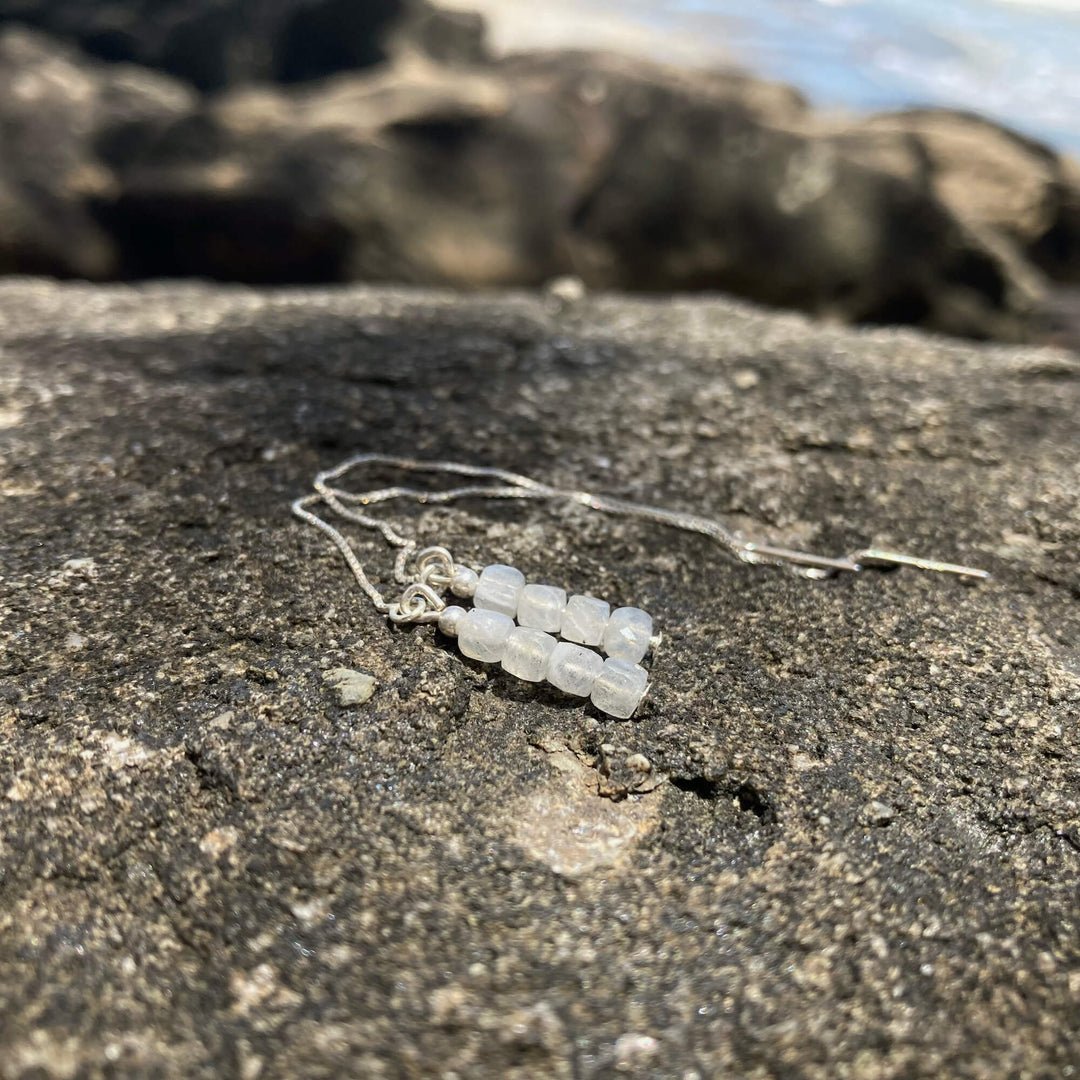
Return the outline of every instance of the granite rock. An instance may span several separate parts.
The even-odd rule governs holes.
[[[721,300],[527,297],[368,289],[262,292],[211,286],[91,287],[12,279],[0,286],[0,496],[0,1077],[616,1077],[998,1078],[1065,1076],[1076,1070],[1080,867],[1080,357],[1065,350],[962,346],[908,332],[839,330]],[[499,464],[559,482],[719,516],[751,535],[837,554],[872,542],[987,567],[993,580],[975,587],[909,570],[816,582],[731,561],[705,539],[567,507],[476,503],[395,513],[403,527],[475,564],[510,562],[533,576],[650,610],[664,641],[649,662],[654,688],[634,720],[622,721],[462,657],[433,627],[397,630],[374,612],[327,541],[287,511],[317,471],[360,449]],[[370,674],[375,692],[360,708],[339,705],[325,677],[341,668]],[[361,532],[356,549],[378,577],[389,578],[391,552]]]

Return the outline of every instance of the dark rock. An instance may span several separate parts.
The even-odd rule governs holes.
[[[1047,337],[1052,343],[1076,348],[1080,342],[1080,287],[1065,287],[1054,290],[1047,304]]]
[[[418,53],[438,62],[454,65],[471,65],[488,62],[491,58],[486,43],[486,24],[481,15],[472,12],[444,9],[433,3],[420,4],[413,3],[391,38],[392,51],[399,54]]]
[[[914,323],[954,333],[1006,338],[1025,337],[1039,297],[1039,281],[1011,249],[961,221],[938,197],[926,169],[903,176],[864,164],[842,138],[794,130],[807,122],[804,102],[789,91],[743,77],[679,72],[614,57],[572,53],[522,56],[469,75],[426,64],[405,64],[368,76],[347,76],[301,92],[245,91],[222,97],[194,118],[183,118],[127,168],[111,224],[125,251],[127,277],[186,273],[257,282],[364,279],[464,285],[531,285],[571,272],[590,286],[642,290],[720,290],[845,320]]]
[[[1062,351],[954,345],[906,331],[852,333],[719,300],[586,298],[555,311],[540,298],[361,290],[266,292],[196,286],[99,287],[0,283],[0,494],[5,502],[0,587],[0,1074],[7,1080],[44,1076],[487,1077],[752,1076],[1004,1079],[1075,1072],[1080,870],[1080,356]],[[872,543],[986,566],[994,578],[975,587],[909,570],[816,582],[728,560],[706,540],[575,508],[477,503],[394,512],[393,519],[471,562],[509,559],[531,575],[650,609],[665,640],[650,662],[653,690],[637,717],[623,723],[462,658],[433,628],[394,629],[370,607],[326,538],[293,519],[287,506],[319,470],[360,449],[497,464],[564,483],[725,518],[751,535],[836,554]],[[361,708],[340,706],[325,677],[339,667],[371,673],[379,689]],[[354,533],[361,559],[386,580],[393,556],[377,536]],[[673,778],[641,794],[640,777]]]
[[[998,251],[957,220],[919,176],[900,178],[866,166],[846,153],[844,142],[824,135],[785,130],[761,121],[737,102],[718,105],[707,92],[690,95],[661,80],[635,77],[608,83],[622,110],[620,134],[597,182],[577,208],[573,225],[582,277],[600,286],[652,290],[723,290],[778,306],[795,307],[843,320],[916,324],[965,335],[1022,338],[1037,298]]]
[[[879,137],[878,148],[895,146],[899,138],[910,137],[923,153],[935,192],[959,219],[1009,239],[1037,267],[1055,280],[1080,281],[1080,167],[1047,146],[975,114],[938,109],[923,109],[878,115],[853,128]],[[872,163],[887,170],[890,166],[875,153]]]
[[[395,281],[463,287],[537,285],[568,274],[594,289],[724,291],[842,321],[913,324],[954,334],[1010,340],[1077,340],[1047,277],[1070,281],[1080,265],[1080,186],[1074,165],[1002,128],[958,114],[910,113],[840,127],[823,123],[791,89],[730,73],[686,72],[599,53],[538,53],[462,68],[423,58],[441,41],[452,54],[455,34],[439,30],[439,19],[459,16],[410,7],[394,14],[393,64],[291,88],[243,87],[199,103],[182,84],[133,66],[100,64],[31,31],[8,30],[0,47],[0,136],[7,152],[0,168],[0,270],[102,278],[198,276],[255,283]],[[259,9],[266,18],[330,19],[327,5]],[[293,29],[281,39],[316,47],[318,33]],[[317,74],[294,58],[278,78]],[[84,5],[85,18],[104,18],[107,9]]]
[[[123,192],[110,211],[111,228],[126,251],[126,277],[195,273],[230,280],[273,282],[368,279],[471,285],[540,284],[566,267],[562,250],[576,176],[583,170],[573,118],[540,91],[516,93],[503,78],[484,72],[462,74],[418,61],[364,77],[340,77],[315,90],[287,94],[267,89],[229,94],[171,128],[124,171]]]
[[[403,49],[419,49],[442,61],[475,62],[484,56],[484,26],[480,16],[444,11],[421,0],[131,0],[89,3],[84,0],[0,0],[0,21],[20,21],[76,43],[88,53],[106,61],[135,63],[168,72],[206,91],[249,82],[294,82],[318,78],[343,70],[372,67]]]
[[[113,240],[96,219],[92,207],[116,197],[116,179],[107,161],[108,153],[139,142],[151,127],[191,111],[195,97],[181,83],[138,67],[89,65],[76,52],[31,31],[10,29],[0,33],[0,272],[105,278],[115,276],[118,268]]]

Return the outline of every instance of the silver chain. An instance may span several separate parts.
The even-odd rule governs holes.
[[[470,497],[512,500],[546,500],[576,503],[608,514],[643,520],[707,536],[742,561],[753,564],[790,565],[807,578],[825,578],[846,571],[905,566],[979,580],[989,577],[985,570],[873,548],[834,558],[745,540],[714,519],[573,489],[562,489],[516,473],[496,468],[441,461],[424,461],[363,452],[316,476],[313,493],[293,501],[292,510],[298,517],[324,532],[340,551],[361,588],[379,611],[396,623],[434,623],[446,605],[442,595],[450,583],[456,563],[447,549],[433,546],[416,554],[411,572],[408,567],[418,543],[400,534],[387,522],[356,509],[404,498],[422,505],[439,505]],[[369,579],[350,541],[337,528],[308,509],[322,503],[344,520],[380,532],[388,544],[399,549],[394,566],[394,580],[405,588],[399,600],[389,603]],[[353,469],[376,464],[407,472],[453,475],[497,484],[471,484],[432,492],[400,485],[355,493],[334,485]]]

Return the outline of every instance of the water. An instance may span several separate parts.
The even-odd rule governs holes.
[[[678,64],[734,63],[757,74],[798,86],[818,107],[866,111],[930,105],[975,110],[1080,157],[1080,0],[546,0],[541,4],[526,4],[518,0],[439,0],[451,6],[478,9],[488,17],[497,50],[570,47],[615,49]]]
[[[682,31],[689,25],[723,43],[727,53],[750,71],[799,86],[817,106],[865,111],[934,104],[980,112],[1080,157],[1080,0],[778,0],[657,0],[649,5],[650,21],[659,30]]]

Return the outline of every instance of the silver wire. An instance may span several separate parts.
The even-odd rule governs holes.
[[[408,560],[417,542],[398,533],[390,523],[356,509],[405,498],[423,505],[439,505],[470,497],[501,499],[562,501],[576,503],[604,513],[643,520],[706,536],[740,560],[751,564],[791,565],[805,576],[821,579],[838,573],[904,566],[982,581],[990,575],[981,569],[874,548],[863,549],[846,556],[830,557],[744,540],[715,519],[579,490],[559,488],[508,470],[453,462],[416,460],[373,453],[360,453],[317,475],[314,482],[315,493],[295,500],[291,508],[298,517],[324,532],[340,551],[361,588],[379,611],[399,621],[435,621],[438,610],[421,610],[414,591],[408,615],[402,615],[402,604],[388,603],[368,577],[350,542],[339,530],[308,508],[322,502],[341,518],[380,533],[388,544],[399,549],[394,568],[395,581],[408,587],[419,579],[406,573]],[[491,480],[498,484],[469,484],[442,490],[423,490],[400,485],[352,493],[333,484],[355,468],[376,465],[404,471],[458,476],[476,480]]]

